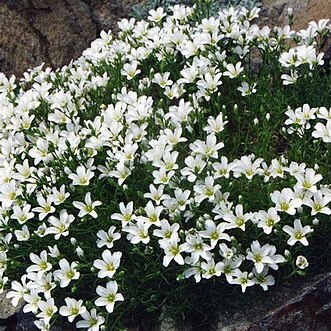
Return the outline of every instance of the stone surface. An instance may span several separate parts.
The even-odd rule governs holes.
[[[309,22],[314,20],[317,21],[322,18],[331,19],[331,0],[310,0],[307,5],[302,7],[301,10],[298,10],[294,17],[294,22],[293,29],[299,29],[303,28],[307,26]],[[303,0],[304,2],[308,0]],[[292,8],[295,10],[295,7]]]
[[[21,310],[22,306],[23,305],[19,303],[17,307],[13,307],[10,300],[6,298],[7,291],[4,291],[4,292],[0,294],[0,319],[5,319]]]
[[[259,296],[255,295],[252,299],[244,304],[240,305],[240,309],[233,309],[221,315],[218,327],[218,331],[282,331],[286,330],[307,331],[324,331],[331,330],[331,273],[327,273],[319,276],[312,280],[306,280],[303,282],[294,281],[287,286],[283,285],[273,289]]]
[[[288,17],[288,11],[287,13],[288,8],[293,8],[294,17],[297,18],[300,13],[305,9],[306,9],[309,4],[310,0],[262,0],[263,6],[260,13],[259,25],[278,26],[283,26],[288,24],[287,15]],[[302,27],[306,27],[303,24]]]
[[[39,65],[43,62],[55,69],[69,63],[71,59],[79,57],[84,49],[88,47],[93,40],[97,38],[101,30],[116,30],[118,19],[129,15],[132,5],[145,0],[138,0],[114,1],[102,0],[6,0],[0,0],[0,70],[8,75],[13,74],[19,76],[28,69]]]
[[[331,0],[262,0],[263,6],[261,10],[260,15],[259,25],[279,26],[283,26],[288,24],[288,8],[293,8],[294,22],[292,29],[297,30],[307,28],[309,21],[317,21],[324,18],[331,19]]]

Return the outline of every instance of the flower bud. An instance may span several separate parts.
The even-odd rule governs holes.
[[[315,218],[314,218],[312,222],[313,225],[319,225],[319,219]]]
[[[77,246],[76,251],[77,254],[79,258],[82,258],[84,256],[84,252],[82,248],[79,246]]]
[[[291,254],[289,250],[285,250],[284,253],[285,256],[288,260],[291,256]]]

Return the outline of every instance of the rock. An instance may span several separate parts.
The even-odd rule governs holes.
[[[97,38],[101,30],[116,30],[118,20],[130,13],[132,5],[145,0],[110,1],[106,0],[25,0],[21,1],[15,0],[1,0],[0,5],[0,71],[8,75],[13,74],[20,76],[29,68],[37,67],[43,62],[54,69],[61,67],[69,63],[71,59],[77,59],[93,40]]]
[[[0,294],[0,319],[6,319],[11,316],[20,311],[22,307],[22,303],[19,303],[17,307],[13,307],[10,300],[6,298],[7,291],[4,291],[4,292]]]
[[[18,312],[16,317],[17,319],[16,327],[15,331],[36,331],[38,330],[34,324],[34,315],[31,313],[23,313],[23,311],[22,310]]]
[[[301,9],[297,11],[295,7],[293,7],[294,11],[294,23],[293,28],[298,30],[307,27],[310,21],[317,21],[324,18],[327,19],[331,19],[331,2],[328,0],[310,0],[306,6],[301,7]]]
[[[10,10],[6,5],[0,3],[0,70],[8,74],[15,73],[20,74],[27,68],[36,66],[42,63],[45,58],[42,46],[38,39],[37,35],[33,31],[28,21],[19,14],[18,12]]]
[[[262,2],[263,6],[260,12],[259,25],[264,26],[262,25],[267,25],[271,27],[274,26],[283,26],[288,24],[288,8],[293,8],[293,12],[296,18],[299,12],[300,12],[308,6],[310,0],[263,0]]]
[[[218,326],[218,331],[277,331],[292,330],[303,331],[312,330],[326,331],[331,329],[331,272],[317,277],[313,280],[300,283],[294,281],[288,286],[283,285],[269,291],[260,295],[256,294],[245,304],[239,304],[241,309],[234,309],[222,314]]]
[[[301,29],[306,29],[310,21],[317,21],[321,19],[331,19],[331,1],[327,0],[262,0],[263,6],[260,12],[259,25],[267,25],[271,27],[276,26],[283,26],[288,24],[288,9],[293,8],[294,22],[292,28],[297,31]]]
[[[99,32],[103,30],[107,30],[111,29],[112,31],[117,32],[118,30],[117,23],[120,18],[127,17],[130,13],[133,5],[147,1],[145,0],[133,0],[119,1],[97,0],[87,0],[88,3],[91,10],[92,18],[97,27]]]

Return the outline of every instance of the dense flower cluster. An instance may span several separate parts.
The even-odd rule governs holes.
[[[331,109],[328,110],[326,107],[318,107],[312,108],[307,104],[305,104],[301,107],[297,108],[294,110],[289,107],[285,114],[289,117],[285,122],[285,125],[289,125],[287,132],[292,135],[295,131],[299,135],[303,135],[303,133],[311,128],[311,123],[314,119],[317,122],[314,126],[314,130],[311,134],[311,136],[318,139],[322,139],[323,142],[327,143],[331,143]]]
[[[127,251],[129,247],[142,246],[150,249],[161,258],[164,267],[178,265],[178,277],[194,277],[196,282],[213,277],[221,277],[231,284],[239,284],[244,292],[248,286],[259,285],[265,290],[275,283],[275,271],[292,258],[283,251],[295,247],[296,266],[301,270],[308,266],[306,258],[298,253],[301,248],[308,245],[314,228],[318,225],[314,215],[330,214],[331,191],[323,182],[317,168],[276,155],[268,160],[250,152],[234,157],[230,143],[232,119],[242,109],[236,105],[230,110],[221,104],[226,85],[241,98],[255,98],[260,85],[249,72],[251,53],[258,50],[262,53],[275,52],[282,70],[279,74],[284,84],[292,85],[303,75],[307,65],[310,70],[323,64],[323,55],[316,50],[314,40],[331,31],[327,20],[310,26],[307,31],[294,32],[288,27],[271,30],[250,23],[258,16],[258,9],[231,8],[221,11],[217,17],[198,19],[193,8],[176,5],[171,16],[160,9],[150,11],[147,22],[123,19],[119,24],[119,39],[113,40],[111,32],[103,32],[79,60],[55,72],[40,67],[29,71],[19,83],[13,78],[0,77],[1,130],[0,135],[0,191],[1,199],[0,222],[1,239],[0,270],[2,287],[11,287],[7,295],[15,306],[22,298],[25,302],[24,312],[33,312],[37,318],[35,323],[40,330],[49,330],[51,323],[60,315],[78,327],[94,331],[112,324],[111,315],[126,297],[120,282],[121,272],[130,258]],[[330,112],[325,108],[312,108],[305,105],[294,111],[289,107],[285,124],[309,129],[311,119],[320,118],[327,123],[316,123],[313,136],[330,143]],[[249,187],[256,187],[264,193],[263,200],[256,200]],[[285,44],[289,38],[299,45],[291,48]],[[270,115],[266,114],[265,123],[270,123]]]

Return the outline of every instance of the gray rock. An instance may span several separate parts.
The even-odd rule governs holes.
[[[221,314],[218,326],[218,331],[273,331],[296,330],[301,331],[314,330],[323,331],[331,330],[331,273],[321,275],[312,280],[307,280],[302,282],[294,281],[290,284],[279,286],[263,294],[251,296],[251,299],[244,304],[238,303],[239,308],[230,310]]]
[[[17,318],[16,331],[36,331],[38,330],[34,324],[34,315],[31,313],[23,313],[23,311],[22,310],[17,313]]]
[[[20,311],[22,307],[22,304],[19,303],[17,307],[13,307],[10,300],[6,298],[7,291],[5,291],[1,294],[0,295],[0,319],[6,319],[11,316]]]

